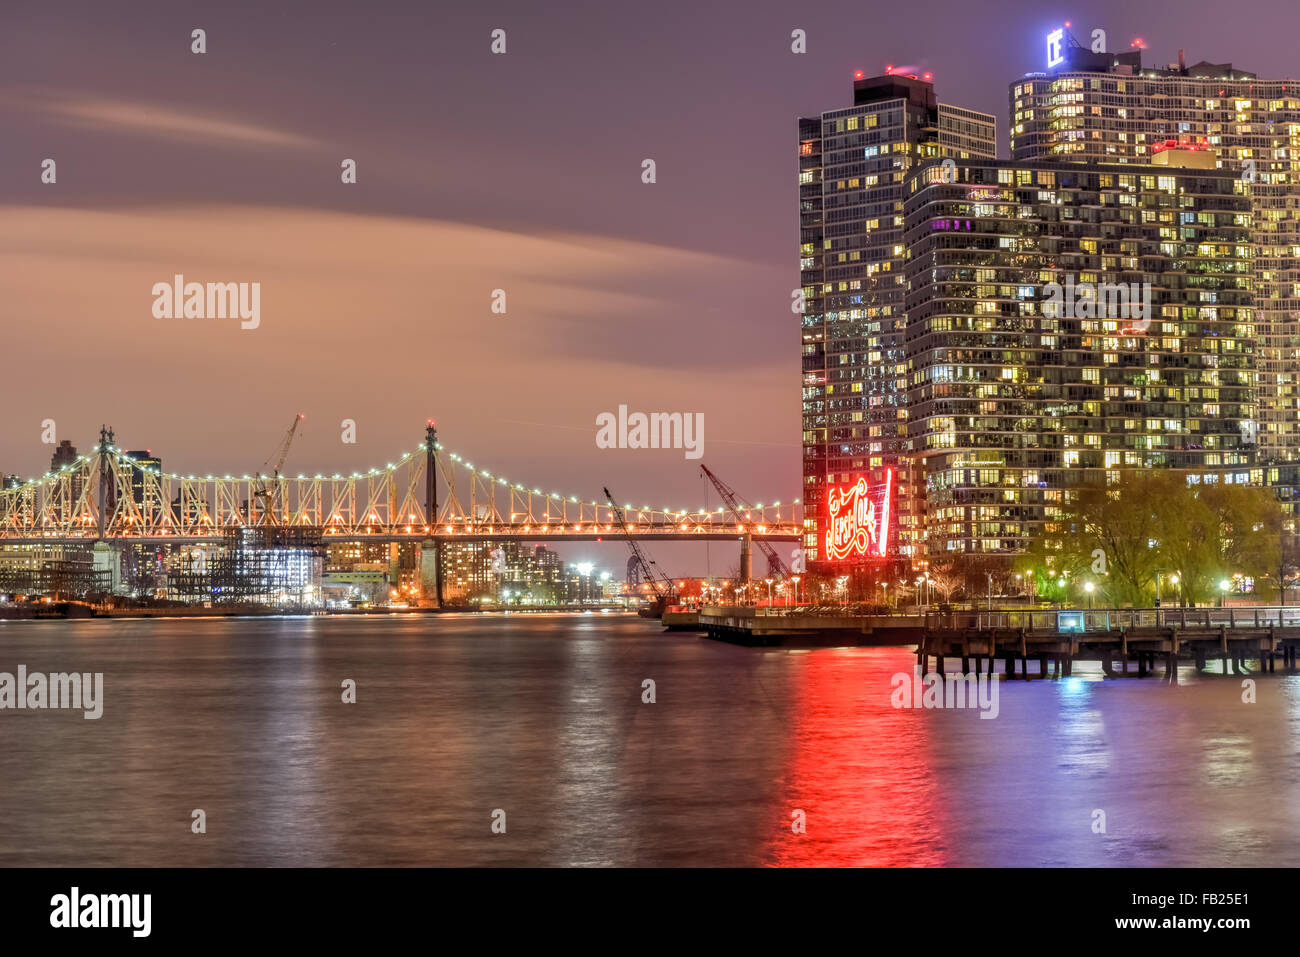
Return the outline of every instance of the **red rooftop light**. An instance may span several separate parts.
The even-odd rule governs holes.
[[[1152,148],[1152,153],[1157,153],[1172,149],[1178,149],[1196,151],[1201,151],[1209,148],[1208,140],[1198,141],[1183,137],[1178,139],[1172,138],[1166,139],[1162,142],[1155,143]]]

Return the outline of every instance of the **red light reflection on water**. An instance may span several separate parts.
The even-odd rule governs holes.
[[[914,670],[915,656],[901,648],[884,654],[857,648],[802,653],[794,695],[790,751],[784,775],[774,790],[785,802],[774,815],[770,837],[763,850],[763,863],[775,866],[942,866],[948,862],[945,834],[946,813],[938,794],[938,779],[928,747],[928,726],[923,712],[890,707],[891,676]],[[806,813],[806,833],[793,833],[791,813],[796,808]]]

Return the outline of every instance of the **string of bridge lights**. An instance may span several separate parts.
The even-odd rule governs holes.
[[[118,447],[108,445],[107,449],[119,464],[126,465],[139,471],[178,481],[213,481],[219,477],[211,475],[201,477],[193,475],[186,476],[154,469],[128,456]],[[527,494],[529,490],[521,484],[511,482],[503,476],[496,476],[484,469],[476,468],[456,452],[448,452],[449,458],[474,475],[478,475],[494,484]],[[87,456],[78,455],[73,463],[39,478],[30,479],[5,491],[12,492],[39,485],[50,478],[73,471],[91,459]],[[349,476],[338,474],[327,476],[318,473],[312,478],[299,473],[297,481],[323,480],[340,481],[350,478],[359,479],[380,474],[385,470],[373,467],[365,472],[354,472]],[[639,508],[630,504],[623,505],[624,509],[646,512],[660,511],[664,514],[685,517],[691,515],[709,515],[709,510],[705,508],[689,510],[663,508],[657,510],[647,505]],[[535,487],[531,493],[553,500],[609,508],[608,502],[604,504],[593,501],[584,503],[576,496],[564,496],[558,493],[543,493]],[[387,463],[386,470],[390,472],[426,450],[422,444],[416,450],[403,452],[396,463]],[[224,481],[253,481],[254,477],[246,474],[241,477],[227,475],[220,478]],[[440,442],[434,448],[440,452],[447,451]],[[724,508],[719,506],[713,514],[724,514]],[[765,507],[761,502],[752,507],[758,511]],[[771,503],[771,507],[778,508],[783,504],[779,501]],[[792,504],[800,504],[801,499],[795,498]]]

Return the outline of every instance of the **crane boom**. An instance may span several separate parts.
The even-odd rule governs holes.
[[[656,600],[667,601],[676,591],[671,580],[662,571],[658,571],[656,565],[646,554],[632,536],[622,509],[618,506],[609,489],[605,487],[603,490],[616,519],[625,535],[634,560],[640,568],[642,577],[647,581],[654,592]]]
[[[299,412],[296,416],[278,450],[279,454],[273,472],[274,477],[277,479],[286,459],[297,429],[305,415]]]
[[[305,415],[298,413],[282,441],[263,463],[264,468],[274,456],[276,460],[272,473],[272,478],[278,490],[280,474],[299,425]],[[261,524],[275,524],[276,518],[273,502],[275,491],[267,488],[267,482],[260,470],[255,474],[258,485],[253,494],[261,506]]]
[[[735,516],[738,523],[745,521],[740,514],[741,508],[754,508],[749,503],[739,498],[738,493],[705,466],[701,465],[702,473],[709,479]],[[770,572],[787,577],[791,573],[776,551],[768,542],[755,538],[754,542],[767,558]]]

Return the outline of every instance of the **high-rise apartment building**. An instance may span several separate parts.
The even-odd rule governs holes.
[[[938,103],[929,78],[890,75],[855,80],[853,104],[798,121],[801,283],[804,544],[809,560],[821,560],[818,526],[828,485],[865,474],[878,481],[886,467],[896,470],[897,551],[908,555],[920,530],[916,486],[904,452],[908,415],[906,403],[904,193],[907,175],[927,159],[996,157],[995,119],[992,115]]]
[[[906,200],[907,296],[908,439],[924,488],[925,553],[964,553],[1003,554],[1020,550],[1082,487],[1103,485],[1121,469],[1168,467],[1196,472],[1237,470],[1255,482],[1255,319],[1252,284],[1252,205],[1247,184],[1233,173],[1204,168],[1204,150],[1172,150],[1159,165],[991,161],[962,161],[952,168],[930,165],[908,179]]]
[[[1195,144],[1212,150],[1220,167],[1244,179],[1254,208],[1255,283],[1260,455],[1268,462],[1300,461],[1300,80],[1265,80],[1231,65],[1202,62],[1188,67],[1180,51],[1179,63],[1161,67],[1142,66],[1140,49],[1118,54],[1094,53],[1077,45],[1063,29],[1049,37],[1047,70],[1015,81],[1009,86],[1011,156],[1016,160],[1098,163],[1148,163],[1170,144]]]

